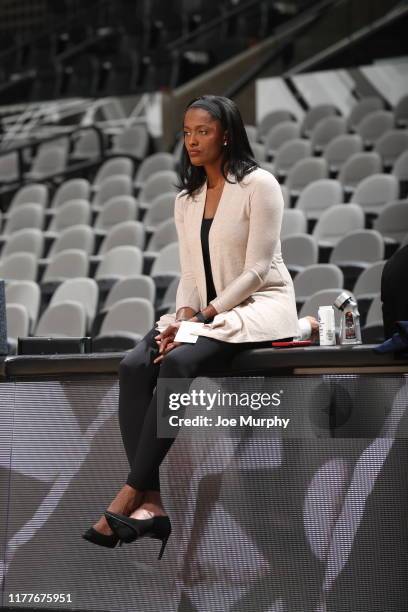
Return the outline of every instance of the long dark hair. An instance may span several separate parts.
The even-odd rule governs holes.
[[[223,158],[221,168],[224,177],[228,182],[227,173],[231,173],[235,177],[235,181],[240,182],[249,173],[258,167],[253,154],[239,109],[233,101],[226,97],[211,95],[204,95],[192,100],[186,108],[185,112],[192,108],[201,108],[205,110],[215,119],[219,120],[223,129],[227,134],[228,144],[223,149]],[[191,164],[185,145],[183,145],[179,169],[180,181],[179,188],[191,195],[203,185],[207,179],[204,167]]]

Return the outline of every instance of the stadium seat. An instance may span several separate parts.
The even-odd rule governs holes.
[[[262,118],[258,124],[258,134],[257,141],[264,142],[266,136],[270,130],[280,123],[294,119],[293,115],[289,111],[282,109],[277,109],[279,110],[272,111],[268,113]]]
[[[300,194],[296,204],[296,208],[303,211],[307,219],[317,220],[322,211],[334,205],[343,203],[343,190],[339,181],[332,179],[320,179],[313,182],[306,186]]]
[[[343,134],[330,141],[323,153],[323,156],[326,160],[328,164],[330,172],[338,173],[346,162],[353,154],[362,152],[363,146],[362,140],[360,136],[356,134]]]
[[[266,160],[267,154],[265,145],[264,145],[260,143],[251,143],[252,153],[253,151],[254,158],[259,164],[263,164]]]
[[[88,273],[88,258],[87,253],[78,249],[68,249],[56,253],[50,260],[44,272],[44,274],[41,280],[41,286],[46,283],[53,284],[60,283],[67,279],[79,277],[87,277]]]
[[[370,264],[361,274],[357,280],[353,290],[354,295],[356,296],[358,300],[365,299],[373,299],[376,294],[380,293],[382,272],[385,264],[384,259]]]
[[[395,242],[400,243],[408,232],[408,199],[386,203],[385,205],[374,222],[374,227],[384,238],[386,242]]]
[[[365,146],[370,146],[375,144],[385,132],[392,129],[394,125],[394,117],[393,113],[389,111],[380,110],[372,112],[368,115],[356,126],[356,130],[363,140]]]
[[[313,130],[318,123],[323,119],[330,116],[339,114],[338,109],[334,105],[328,104],[320,104],[312,107],[308,110],[303,119],[301,126],[301,135],[306,137],[310,137]]]
[[[335,264],[341,268],[357,268],[359,273],[366,268],[370,264],[383,259],[384,255],[384,241],[379,231],[370,229],[359,229],[351,231],[340,240],[333,249],[330,255],[330,263]]]
[[[400,98],[395,107],[394,112],[396,125],[399,127],[408,127],[408,95],[405,95]]]
[[[175,276],[179,276],[181,272],[179,257],[179,246],[177,241],[172,243],[168,244],[160,250],[153,264],[150,274],[154,281],[157,288],[160,289],[166,289]]]
[[[342,184],[344,189],[347,193],[351,193],[362,180],[368,176],[382,172],[382,161],[377,152],[362,152],[353,154],[344,164],[340,170],[338,177],[338,179]]]
[[[98,186],[98,188],[92,200],[92,209],[99,212],[106,202],[117,196],[132,196],[133,192],[132,181],[132,177],[125,175],[115,175],[106,177]]]
[[[135,189],[141,189],[149,177],[155,173],[167,170],[175,170],[175,162],[174,157],[172,154],[164,152],[158,152],[144,158],[141,162],[136,174],[134,185]]]
[[[146,155],[149,143],[149,136],[146,127],[141,125],[137,125],[126,128],[121,132],[113,137],[113,146],[110,152],[116,155],[127,155],[137,160],[142,160]]]
[[[125,176],[132,180],[133,176],[133,161],[128,157],[123,157],[119,156],[106,160],[99,168],[94,179],[92,186],[93,190],[97,191],[106,180],[116,176]]]
[[[92,324],[95,317],[98,300],[98,286],[94,279],[77,277],[66,280],[59,285],[52,296],[50,303],[51,306],[68,301],[75,301],[82,305],[86,315],[86,333],[90,333]]]
[[[108,294],[102,309],[105,311],[111,307],[117,302],[127,298],[143,298],[154,304],[156,293],[156,287],[151,277],[143,274],[138,274],[118,281],[112,288]]]
[[[35,331],[35,336],[50,337],[83,337],[86,332],[86,315],[83,305],[75,301],[66,301],[53,305],[49,305],[42,314]]]
[[[96,352],[129,350],[135,346],[146,334],[153,327],[154,321],[154,308],[151,302],[144,298],[126,298],[117,302],[108,310],[101,327],[100,334],[93,339],[93,347]]]
[[[253,125],[245,124],[245,128],[247,135],[249,141],[251,146],[256,143],[257,143],[257,136],[258,132],[257,127]]]
[[[280,238],[283,239],[294,234],[302,234],[306,233],[307,229],[307,220],[305,215],[302,210],[294,209],[284,209],[283,214],[281,230]]]
[[[303,139],[294,139],[282,145],[277,152],[273,167],[273,173],[277,176],[284,177],[295,164],[302,159],[307,158],[311,155],[311,144],[309,140]]]
[[[392,167],[401,154],[408,151],[408,131],[396,130],[389,130],[382,135],[377,141],[375,145],[374,150],[381,156],[384,167]]]
[[[77,225],[89,225],[91,221],[91,208],[89,203],[87,200],[78,199],[66,202],[58,207],[45,233],[46,236],[52,237],[56,238],[64,229]]]
[[[69,226],[61,230],[61,231],[54,240],[46,257],[40,261],[43,263],[49,263],[50,259],[58,253],[68,249],[77,249],[85,252],[89,256],[93,254],[95,239],[93,230],[89,225],[81,224]]]
[[[156,310],[156,316],[159,318],[164,314],[168,312],[174,312],[175,308],[177,293],[178,288],[180,280],[180,276],[175,276],[168,286],[164,294],[159,307]],[[173,308],[174,304],[174,309],[169,311],[169,308]]]
[[[150,207],[147,211],[143,219],[143,222],[147,230],[151,232],[155,230],[162,222],[174,217],[175,198],[175,194],[171,192],[160,195],[154,199]]]
[[[40,181],[55,175],[62,175],[66,168],[67,156],[67,151],[59,147],[50,148],[44,149],[40,149],[32,164],[30,171],[26,172],[24,176],[25,180]]]
[[[161,250],[170,243],[177,242],[178,238],[176,227],[173,217],[164,221],[157,226],[151,236],[148,240],[144,254],[145,258],[155,259]]]
[[[78,199],[89,200],[90,190],[90,185],[87,179],[81,178],[75,178],[64,181],[59,187],[52,198],[51,209],[55,209],[66,202],[71,200]],[[48,208],[46,212],[49,212]]]
[[[161,194],[173,192],[175,195],[179,190],[177,186],[179,181],[178,177],[175,171],[169,170],[163,170],[155,173],[149,176],[138,194],[138,199],[139,207],[143,209],[149,209],[156,198]]]
[[[98,234],[105,235],[113,226],[126,221],[135,221],[136,219],[138,207],[136,200],[131,196],[116,196],[107,201],[100,210],[95,221],[94,228]]]
[[[386,174],[375,174],[362,180],[357,186],[352,198],[352,202],[360,205],[365,213],[376,214],[380,213],[386,203],[396,200],[398,198],[399,190],[398,180],[393,176]]]
[[[29,252],[34,254],[37,259],[42,256],[44,245],[44,239],[43,232],[37,228],[24,228],[14,232],[8,236],[1,253],[1,257],[3,258],[13,253],[20,252]]]
[[[41,293],[39,286],[35,281],[23,280],[18,281],[11,281],[6,284],[5,291],[6,303],[15,303],[24,306],[27,311],[29,318],[29,328],[28,333],[32,333],[37,323],[40,305]]]
[[[313,236],[303,233],[293,234],[283,238],[281,242],[281,249],[284,262],[291,274],[294,275],[303,270],[304,268],[318,263],[318,246]]]
[[[369,96],[361,99],[353,106],[347,119],[347,126],[349,130],[355,130],[356,128],[361,122],[365,117],[373,112],[384,109],[384,101],[380,97],[376,96]]]
[[[343,287],[343,274],[339,267],[333,264],[313,264],[306,267],[298,273],[294,279],[294,286],[297,304],[304,303],[306,299],[310,297],[316,292],[325,289],[331,289],[339,287]]]
[[[92,129],[82,130],[78,133],[74,135],[74,146],[70,158],[75,161],[93,161],[102,158],[102,153],[100,140],[96,131]]]
[[[110,289],[118,280],[138,274],[142,274],[142,267],[143,259],[141,250],[136,247],[126,245],[113,248],[105,253],[95,272],[95,279],[98,283],[99,287],[103,289]]]
[[[35,204],[40,205],[44,208],[46,207],[48,200],[48,188],[43,184],[29,184],[20,188],[14,196],[8,208],[7,213],[8,215],[21,205],[28,204]]]
[[[269,130],[264,139],[264,143],[266,156],[270,158],[275,156],[280,147],[284,144],[300,136],[300,125],[293,121],[283,121]]]
[[[35,281],[37,276],[37,259],[32,253],[22,252],[17,253],[13,253],[5,257],[0,259],[0,278],[6,281],[19,280]]]
[[[39,204],[21,204],[13,209],[6,220],[2,233],[3,237],[8,237],[13,233],[19,230],[30,228],[42,229],[44,224],[44,208]]]
[[[134,246],[142,250],[143,250],[145,242],[145,225],[139,221],[129,220],[117,224],[111,227],[103,239],[98,252],[98,259],[110,250],[118,246]]]
[[[395,162],[392,171],[393,176],[397,178],[400,183],[408,181],[408,151],[406,151],[400,155]]]
[[[328,170],[326,161],[322,158],[309,157],[300,160],[289,170],[285,184],[288,188],[291,196],[294,197],[298,196],[303,189],[312,182],[320,179],[327,178]]]
[[[315,126],[312,132],[311,137],[312,150],[316,153],[319,153],[325,150],[329,144],[331,142],[337,137],[344,134],[346,131],[346,121],[343,117],[336,116],[331,116],[321,119]]]
[[[19,177],[19,170],[18,157],[17,152],[13,151],[15,152],[5,153],[0,156],[0,184],[5,183],[12,183],[18,181]]]
[[[16,303],[6,303],[7,336],[8,350],[9,354],[16,354],[18,337],[24,337],[28,336],[30,323],[28,313],[24,305]]]
[[[347,234],[352,230],[364,228],[364,214],[362,208],[356,204],[338,204],[330,207],[323,212],[317,222],[313,230],[313,235],[320,247],[333,247]]]

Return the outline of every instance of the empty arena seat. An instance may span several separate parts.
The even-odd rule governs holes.
[[[312,107],[308,110],[303,119],[301,126],[301,134],[304,136],[309,137],[314,129],[318,122],[327,117],[334,115],[338,115],[339,113],[338,109],[334,105],[330,104],[320,104]]]
[[[347,118],[347,125],[349,129],[354,130],[361,122],[365,117],[373,112],[384,109],[385,104],[381,97],[375,96],[368,96],[359,100],[352,108]]]
[[[317,220],[322,211],[334,205],[343,203],[343,190],[340,182],[333,179],[320,179],[313,182],[306,186],[300,194],[296,204],[296,208],[303,211],[308,219]]]
[[[115,303],[109,308],[103,321],[99,335],[94,338],[93,343],[93,347],[96,352],[116,350],[120,351],[132,348],[140,341],[153,326],[154,322],[154,308],[151,302],[144,298],[129,298],[123,299]]]
[[[379,110],[380,111],[375,111],[366,116],[356,127],[356,131],[362,138],[365,145],[373,145],[380,139],[382,135],[394,126],[394,117],[393,113],[389,111]]]
[[[311,144],[309,140],[303,139],[294,139],[284,144],[283,144],[277,152],[272,169],[277,176],[284,177],[295,164],[302,159],[308,158],[311,154]]]
[[[97,172],[92,185],[93,190],[98,190],[100,187],[106,180],[116,176],[125,176],[131,178],[132,180],[134,167],[133,161],[128,157],[119,156],[107,160],[100,166]]]
[[[396,130],[389,130],[382,135],[377,141],[375,145],[374,150],[381,156],[384,167],[389,167],[393,165],[401,154],[408,151],[408,131]]]
[[[37,259],[34,254],[25,252],[20,252],[18,253],[13,253],[5,257],[0,259],[0,278],[7,281],[12,280],[22,280],[35,281],[37,276]]]
[[[282,238],[281,245],[282,256],[286,266],[293,275],[301,271],[306,267],[312,265],[317,264],[318,260],[318,246],[313,236],[303,233],[293,234]]]
[[[16,353],[18,337],[26,337],[29,333],[30,322],[27,310],[24,305],[15,303],[7,303],[6,306],[7,334],[7,341],[10,355]]]
[[[338,178],[346,192],[351,193],[362,180],[368,176],[382,172],[382,161],[377,152],[360,152],[352,155],[344,164],[340,170]]]
[[[333,247],[349,232],[356,229],[364,229],[364,213],[361,207],[356,204],[342,204],[332,206],[323,212],[317,222],[313,230],[313,234],[320,247]]]
[[[84,308],[79,302],[73,301],[67,301],[53,305],[49,305],[42,314],[35,330],[35,336],[52,337],[83,337],[86,332],[86,314]]]
[[[310,297],[316,292],[325,289],[330,289],[338,287],[343,287],[343,274],[340,268],[333,264],[314,264],[304,268],[294,279],[294,286],[296,299],[297,303],[304,303],[306,299]]]
[[[155,173],[165,170],[175,170],[175,163],[174,156],[170,153],[162,152],[158,152],[144,158],[141,162],[136,174],[134,184],[135,188],[140,189],[142,188],[148,178]]]
[[[55,209],[66,202],[71,200],[78,199],[89,200],[90,190],[90,185],[88,180],[83,178],[73,178],[63,182],[56,191],[52,199],[51,205],[51,209]]]
[[[97,233],[104,235],[114,226],[125,221],[136,221],[138,206],[134,196],[123,196],[116,196],[105,202],[99,212],[95,221],[94,228]]]
[[[331,116],[321,119],[315,126],[312,132],[311,136],[312,150],[317,153],[325,150],[328,145],[332,140],[346,132],[346,121],[343,117],[336,116]]]
[[[352,198],[353,203],[359,204],[365,213],[379,214],[386,203],[397,200],[399,192],[399,185],[395,176],[380,173],[368,177],[362,180],[357,186]]]
[[[306,233],[307,229],[307,220],[305,215],[302,210],[294,209],[284,209],[283,214],[281,230],[281,239],[286,238],[291,235],[296,234]]]
[[[337,173],[352,155],[356,153],[362,152],[363,144],[361,137],[357,134],[343,134],[338,136],[329,142],[323,153],[323,155],[327,162],[331,172]]]
[[[264,142],[266,136],[269,131],[273,128],[280,123],[287,121],[294,120],[294,118],[291,112],[287,110],[283,109],[278,109],[268,113],[262,118],[258,124],[258,136],[257,141]]]
[[[118,134],[114,136],[112,150],[111,148],[111,153],[118,155],[127,155],[136,159],[137,160],[142,160],[146,155],[149,142],[149,136],[146,127],[142,125],[137,125],[128,127]]]
[[[379,231],[387,242],[394,242],[401,243],[408,231],[408,199],[400,200],[401,201],[389,202],[384,205],[374,223],[374,228]]]
[[[50,306],[69,301],[75,301],[82,305],[86,315],[86,333],[90,333],[92,324],[96,314],[99,292],[97,283],[94,279],[83,277],[75,277],[77,278],[68,279],[61,283],[54,292],[50,301]]]
[[[312,182],[320,179],[327,178],[328,170],[326,161],[322,158],[309,157],[300,160],[289,170],[285,184],[287,185],[291,196],[298,196],[303,189]]]
[[[44,245],[44,236],[42,231],[37,228],[24,228],[14,232],[8,236],[1,252],[1,256],[2,258],[12,253],[25,252],[33,253],[37,259],[42,256]]]
[[[41,293],[39,286],[35,281],[25,280],[20,280],[16,281],[11,281],[6,284],[5,291],[6,303],[16,303],[24,306],[27,311],[29,318],[29,328],[28,333],[32,333],[37,323],[40,305]]]

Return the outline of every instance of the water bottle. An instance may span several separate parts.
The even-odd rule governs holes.
[[[352,295],[347,292],[342,292],[336,299],[334,302],[334,306],[339,309],[341,313],[340,336],[340,345],[347,345],[362,344],[360,324],[360,316],[357,303]]]

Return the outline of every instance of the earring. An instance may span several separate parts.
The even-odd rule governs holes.
[[[227,141],[224,141],[223,146],[227,146],[228,142],[227,144]]]

